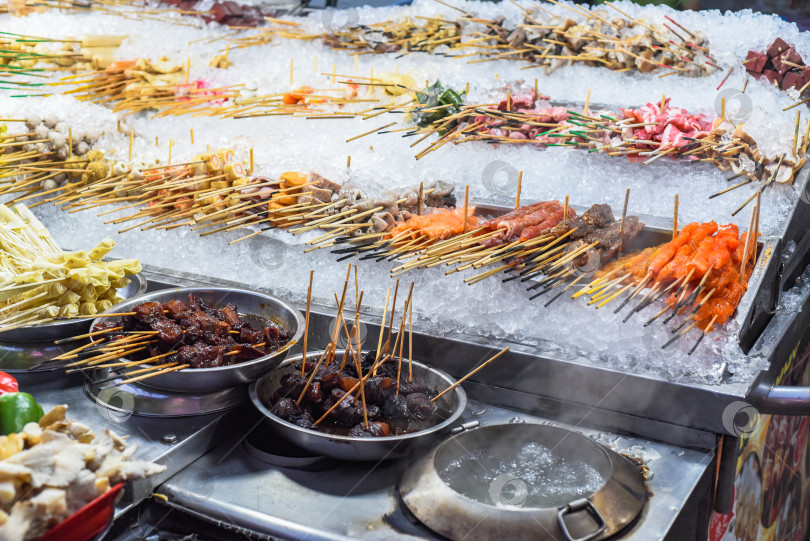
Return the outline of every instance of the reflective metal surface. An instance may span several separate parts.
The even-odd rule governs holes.
[[[280,379],[284,374],[297,372],[296,363],[301,361],[300,355],[286,361],[276,370],[260,379],[250,386],[250,397],[254,405],[271,423],[272,428],[286,439],[316,454],[339,459],[361,461],[380,460],[397,458],[414,452],[414,447],[429,445],[453,427],[463,412],[467,402],[466,392],[459,386],[436,402],[452,413],[446,420],[426,430],[410,434],[380,438],[362,438],[329,434],[299,427],[274,415],[270,412],[272,396],[280,386]],[[424,380],[429,387],[441,390],[456,382],[451,377],[440,371],[415,361],[413,363],[414,375]],[[314,353],[307,356],[310,361],[316,362],[320,354]]]
[[[37,342],[51,342],[59,339],[86,333],[90,327],[90,318],[56,321],[45,324],[14,329],[0,333],[0,343]],[[141,273],[126,277],[130,280],[126,287],[118,289],[118,293],[125,301],[142,295],[147,289],[147,282],[145,276]],[[116,310],[121,304],[112,306],[110,310]]]
[[[793,183],[799,196],[786,221],[784,231],[780,236],[782,243],[782,249],[786,251],[784,264],[781,274],[781,290],[786,290],[793,286],[797,277],[801,275],[803,271],[810,261],[810,200],[807,196],[810,189],[810,168],[803,166]],[[804,155],[805,160],[810,156]]]
[[[639,467],[620,455],[577,433],[547,425],[523,423],[492,425],[461,433],[445,441],[407,470],[399,486],[403,502],[418,519],[434,531],[452,540],[484,541],[497,538],[528,541],[538,538],[567,541],[573,539],[601,540],[613,536],[629,525],[641,511],[648,497]],[[494,485],[502,476],[495,477],[489,493],[494,490],[498,505],[484,503],[471,499],[447,484],[439,473],[453,461],[472,456],[483,449],[492,456],[512,456],[515,450],[529,443],[540,445],[565,458],[569,463],[582,462],[598,472],[604,483],[597,491],[574,501],[543,508],[523,506],[529,494],[515,493],[503,494],[507,483],[521,483],[526,491],[531,483],[508,474],[502,487]],[[470,467],[486,467],[480,462]],[[466,479],[474,479],[472,471]]]
[[[407,460],[382,461],[374,464],[325,460],[305,469],[272,466],[253,458],[244,446],[226,442],[157,488],[158,492],[167,495],[176,507],[191,509],[195,516],[213,522],[219,521],[275,538],[315,541],[371,540],[375,541],[436,540],[443,539],[416,520],[401,503],[396,487],[405,469],[414,462]],[[623,541],[659,541],[665,539],[696,539],[698,514],[695,500],[709,490],[715,455],[660,443],[553,422],[534,416],[471,401],[459,422],[475,420],[486,426],[507,423],[539,423],[573,430],[618,452],[641,457],[653,474],[646,484],[653,495],[638,519],[619,537]],[[263,431],[263,424],[251,424],[254,431]],[[537,531],[535,539],[545,538]],[[508,536],[494,537],[506,541]]]
[[[438,337],[414,329],[414,357],[457,378],[464,376],[480,362],[507,346],[511,349],[494,363],[477,373],[464,384],[467,389],[478,388],[482,393],[472,397],[499,405],[532,411],[569,421],[568,413],[580,414],[593,423],[607,422],[609,428],[706,449],[714,447],[714,434],[731,434],[723,419],[723,411],[737,401],[745,400],[754,382],[709,384],[671,382],[662,377],[609,368],[583,356],[564,357],[541,346],[491,339],[465,334],[449,334]],[[324,348],[328,342],[333,317],[336,312],[327,299],[313,299],[309,343],[311,348]],[[773,381],[787,361],[798,337],[791,335],[788,339],[754,346],[757,353],[769,359],[772,367],[759,375],[764,382]],[[237,283],[147,266],[149,281],[160,287],[162,283],[209,284],[213,286],[240,287]],[[802,311],[790,317],[774,318],[768,325],[768,333],[777,336],[797,332],[801,334],[810,322],[810,297]],[[361,316],[369,343],[377,343],[381,313],[363,310]]]
[[[248,399],[247,389],[244,385],[207,393],[185,393],[169,391],[136,384],[128,384],[117,387],[106,387],[111,384],[109,368],[89,373],[83,387],[86,395],[98,405],[109,410],[112,415],[132,415],[148,417],[178,417],[203,415],[220,412],[247,403]],[[121,399],[121,393],[125,393],[126,401]]]
[[[128,312],[137,304],[145,302],[166,302],[173,299],[185,300],[190,293],[195,295],[213,307],[222,307],[229,303],[235,304],[241,316],[252,316],[280,324],[292,333],[292,340],[299,341],[304,331],[304,319],[299,310],[291,304],[271,295],[234,288],[188,287],[163,289],[120,304],[107,312],[112,313]],[[251,383],[261,376],[277,367],[287,354],[288,350],[279,353],[274,353],[252,360],[231,365],[211,368],[192,368],[151,377],[142,384],[162,390],[194,393],[219,391]],[[105,319],[101,317],[93,320],[93,327]]]

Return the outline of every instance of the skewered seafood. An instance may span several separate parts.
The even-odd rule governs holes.
[[[459,22],[434,18],[428,19],[423,26],[416,25],[411,18],[407,17],[400,22],[387,21],[370,26],[343,29],[323,36],[323,42],[327,45],[337,49],[360,50],[369,50],[379,53],[384,53],[402,51],[411,51],[432,52],[440,45],[448,46],[460,43],[461,39],[461,26]]]
[[[602,9],[590,10],[590,6],[580,6],[580,12],[566,12],[562,15],[554,14],[544,7],[533,7],[524,10],[524,23],[515,27],[507,26],[505,16],[499,16],[491,20],[470,19],[484,26],[480,34],[491,38],[475,44],[481,54],[530,62],[549,73],[563,66],[578,62],[615,70],[631,69],[646,73],[661,69],[669,69],[680,75],[697,77],[709,75],[718,68],[708,52],[706,37],[700,31],[690,32],[687,40],[677,34],[684,29],[667,15],[667,22],[658,23],[641,19],[624,18],[625,14],[616,7],[617,15]],[[677,32],[668,22],[680,28]],[[578,13],[585,14],[584,19]],[[497,53],[492,52],[494,46]]]
[[[154,358],[156,364],[177,363],[195,368],[207,368],[230,365],[262,357],[279,350],[290,341],[291,335],[287,329],[272,321],[259,321],[253,316],[247,317],[239,314],[236,306],[229,304],[221,308],[214,308],[190,293],[186,303],[177,299],[165,303],[147,302],[135,306],[132,315],[127,315],[123,319],[106,321],[93,331],[109,331],[111,343],[129,338],[126,333],[139,332],[152,337],[142,350],[126,353],[130,360],[136,362]]]
[[[4,31],[0,39],[3,54],[0,58],[0,66],[4,67],[4,76],[25,75],[37,71],[35,67],[49,64],[64,68],[89,69],[94,56],[98,57],[99,50],[95,48],[103,44],[105,56],[110,47],[117,47],[123,40],[125,36],[86,36],[80,40],[67,40],[16,34]],[[6,84],[16,84],[12,81],[6,81]]]
[[[747,233],[739,235],[737,226],[731,224],[720,227],[714,222],[702,223],[691,223],[685,226],[673,240],[662,245],[630,254],[606,266],[597,273],[597,278],[603,278],[618,272],[631,275],[633,282],[639,283],[643,280],[661,290],[666,290],[667,286],[678,283],[678,289],[667,298],[667,304],[677,312],[685,308],[691,308],[690,319],[694,320],[700,329],[711,330],[714,325],[722,325],[731,318],[747,288],[747,284],[754,266],[749,253],[746,258],[745,247],[754,251],[753,243],[746,243]],[[739,277],[745,259],[744,275]]]
[[[24,134],[3,137],[3,146],[0,152],[3,156],[4,167],[11,168],[8,180],[3,181],[0,193],[22,193],[26,194],[46,192],[52,193],[58,188],[69,188],[68,183],[77,182],[84,184],[104,178],[110,173],[110,167],[102,152],[92,149],[100,135],[99,131],[92,128],[84,131],[70,129],[69,125],[61,120],[55,115],[50,114],[43,117],[32,115],[25,120],[25,128],[30,131]]]
[[[475,141],[499,144],[530,144],[538,148],[568,146],[606,154],[610,156],[626,156],[630,161],[648,163],[663,157],[709,161],[723,171],[733,171],[736,176],[744,176],[754,181],[791,183],[805,163],[804,158],[799,158],[787,151],[780,155],[771,150],[766,155],[751,135],[722,116],[713,119],[701,114],[690,113],[682,108],[672,106],[668,98],[636,108],[622,108],[618,111],[576,111],[562,107],[551,107],[547,96],[537,95],[533,89],[515,89],[496,105],[477,106],[470,104],[458,105],[458,113],[440,118],[422,131],[429,133],[438,132],[441,136],[416,156],[421,157],[450,141],[456,144]],[[805,139],[800,146],[803,151],[808,143]]]
[[[466,221],[463,208],[457,208],[453,210],[438,210],[429,214],[413,215],[407,221],[398,223],[391,231],[392,238],[406,236],[412,238],[426,238],[432,240],[444,240],[477,227],[477,218],[474,214],[476,207],[468,207]]]
[[[305,34],[286,25],[266,30],[255,36],[239,39],[242,46],[265,44],[274,36],[296,39],[320,39],[333,48],[380,53],[417,51],[437,54],[469,48],[473,53],[496,58],[523,61],[551,72],[563,66],[579,62],[615,70],[635,70],[646,73],[656,70],[669,70],[680,75],[697,77],[709,75],[718,68],[709,52],[708,41],[701,31],[689,31],[666,15],[661,22],[632,18],[611,4],[616,13],[584,6],[556,14],[546,7],[521,8],[524,14],[522,24],[514,26],[503,16],[487,19],[467,13],[456,21],[439,18],[428,18],[423,26],[417,25],[408,16],[400,21],[386,21],[368,25],[359,25],[321,34]]]
[[[503,233],[484,241],[484,245],[488,247],[515,241],[525,241],[535,238],[557,226],[563,219],[564,210],[562,205],[556,200],[535,203],[518,208],[505,214],[482,223],[480,227],[484,228],[489,231],[498,231]],[[567,218],[573,218],[577,213],[569,207]]]
[[[132,60],[121,60],[110,63],[105,69],[86,80],[77,80],[73,78],[62,80],[66,84],[77,85],[66,93],[75,95],[77,99],[99,103],[112,104],[114,111],[127,111],[131,113],[151,109],[161,110],[158,116],[190,112],[191,109],[202,108],[215,104],[221,104],[225,99],[238,96],[238,92],[227,88],[210,88],[207,82],[200,80],[189,81],[185,66],[171,61],[166,56],[159,59],[140,58]]]

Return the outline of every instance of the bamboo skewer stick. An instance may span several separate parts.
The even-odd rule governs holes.
[[[413,321],[413,303],[411,302],[408,309],[409,317],[409,347],[408,351],[409,367],[409,377],[408,381],[411,382],[413,381]]]
[[[469,185],[465,185],[464,203],[463,210],[463,233],[467,233],[468,225],[468,211],[469,189]],[[420,186],[420,196],[421,194],[421,184]],[[421,205],[421,196],[420,198],[420,207]],[[519,197],[519,191],[518,193],[518,199]]]
[[[94,346],[105,341],[107,339],[103,338],[98,340],[94,340],[78,348],[74,349],[55,357],[50,361],[63,360],[79,357],[78,353]]]
[[[392,306],[387,337],[385,345],[385,352],[387,356],[389,349],[390,343],[393,331],[393,325],[396,307],[396,303],[398,294],[399,279],[397,279],[395,285],[394,297],[392,302]],[[381,332],[385,330],[381,328]]]
[[[470,372],[466,375],[448,387],[440,393],[430,400],[434,402],[445,394],[453,389],[458,386],[469,378],[505,353],[509,351],[510,347],[505,347],[505,348]]]
[[[188,364],[181,365],[175,366],[172,367],[142,375],[131,378],[125,380],[109,386],[110,387],[120,386],[122,385],[134,383],[149,378],[160,375],[185,369],[191,366]]]
[[[745,276],[745,271],[748,263],[749,253],[749,249],[753,232],[754,221],[757,213],[757,206],[752,211],[751,216],[749,220],[743,254],[739,276],[739,283],[743,284]]]
[[[405,303],[403,308],[403,312],[394,348],[396,350],[397,343],[399,343],[399,359],[397,369],[397,380],[396,378],[397,386],[396,395],[399,396],[399,385],[401,373],[402,361],[402,353],[405,340],[403,331],[412,297],[414,282],[411,282],[408,296],[406,298]]]
[[[718,317],[718,314],[714,314],[712,318],[709,323],[698,338],[698,339],[688,353],[689,356],[695,351],[707,333],[711,331],[713,327],[714,323]]]
[[[306,363],[307,355],[308,335],[310,316],[312,292],[314,274],[314,270],[311,270],[307,295],[304,335],[302,359],[302,367],[301,376],[305,376],[304,367]]]

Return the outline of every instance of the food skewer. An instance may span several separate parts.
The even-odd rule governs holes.
[[[505,347],[499,352],[468,373],[468,374],[458,380],[430,400],[434,402],[448,392],[454,389],[469,378],[508,351],[509,351],[510,347]]]

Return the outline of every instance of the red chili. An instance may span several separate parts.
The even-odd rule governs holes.
[[[0,371],[0,394],[18,392],[19,388],[18,383],[15,378],[8,374],[4,372]]]

